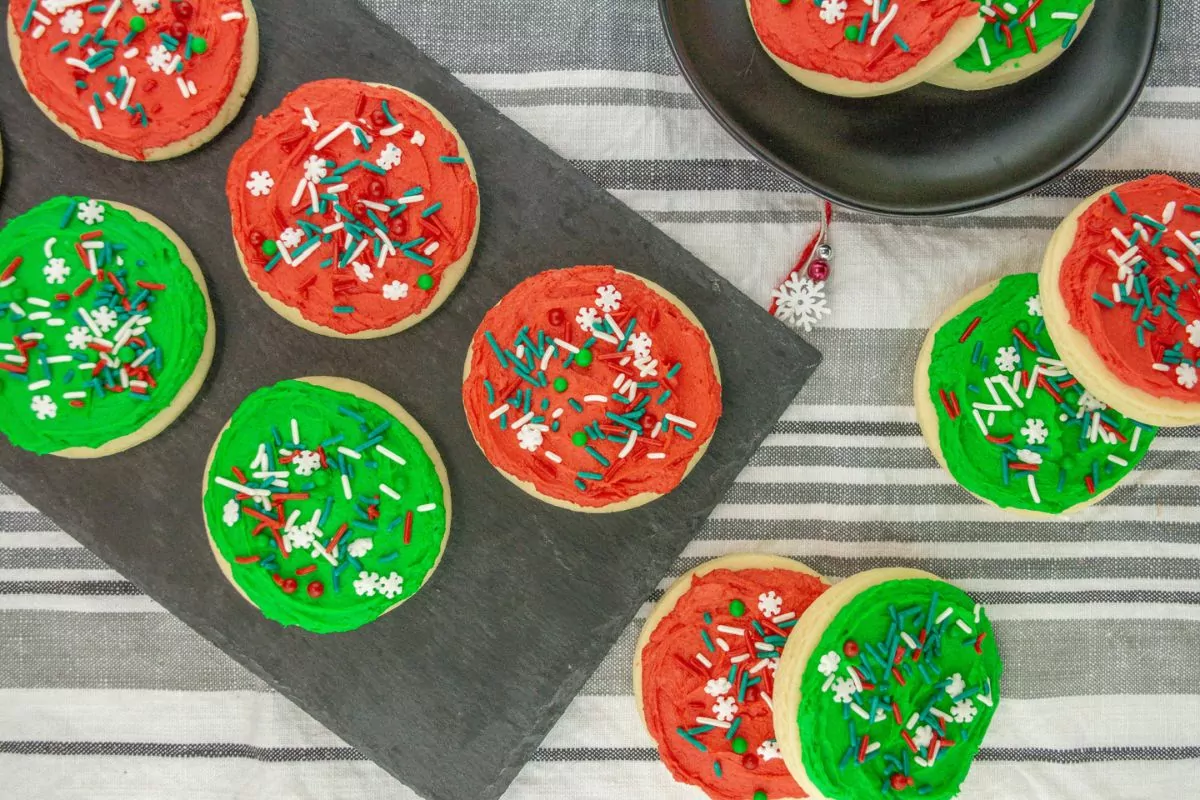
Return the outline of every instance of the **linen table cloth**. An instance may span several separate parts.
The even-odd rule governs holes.
[[[1200,6],[1187,0],[1165,0],[1162,37],[1148,89],[1117,134],[1083,165],[1032,196],[970,216],[928,220],[885,219],[848,211],[835,214],[828,319],[807,337],[826,354],[824,363],[662,584],[706,559],[746,549],[794,556],[834,579],[885,564],[925,568],[955,582],[987,603],[1006,662],[1003,703],[961,796],[975,800],[1075,798],[1187,798],[1200,796],[1200,446],[1195,429],[1163,430],[1139,469],[1109,499],[1069,519],[1032,523],[983,506],[957,487],[936,464],[918,432],[911,400],[912,369],[927,325],[964,292],[1007,273],[1036,270],[1053,228],[1080,199],[1105,185],[1161,170],[1200,184]],[[0,796],[7,798],[411,798],[415,795],[167,613],[13,493],[0,493]],[[817,223],[818,202],[745,152],[702,109],[672,62],[653,0],[540,4],[527,0],[365,0],[374,12],[520,124],[764,305]],[[642,727],[631,693],[631,652],[649,601],[511,787],[507,798],[702,798],[698,790],[673,783]]]

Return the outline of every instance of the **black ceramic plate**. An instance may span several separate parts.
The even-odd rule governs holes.
[[[681,70],[708,110],[746,148],[805,187],[840,204],[871,212],[900,215],[938,215],[971,211],[1010,200],[1054,179],[1093,152],[1123,120],[1142,89],[1152,57],[1160,12],[1158,0],[1099,0],[1088,24],[1072,48],[1047,69],[1017,84],[983,92],[962,92],[923,86],[881,98],[856,100],[820,94],[796,83],[770,59],[755,37],[743,0],[659,0],[664,26]]]

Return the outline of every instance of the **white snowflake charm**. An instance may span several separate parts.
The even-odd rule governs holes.
[[[1020,362],[1020,357],[1016,348],[1012,346],[1001,346],[997,351],[995,358],[995,362],[999,370],[1006,373],[1014,372]]]
[[[917,747],[923,749],[929,746],[932,742],[934,733],[932,727],[928,725],[922,725],[916,729],[912,738]]]
[[[731,691],[733,687],[731,683],[724,677],[711,679],[706,683],[705,690],[706,694],[715,697],[719,697]]]
[[[174,56],[163,44],[155,44],[151,48],[145,60],[152,72],[159,73],[166,73],[170,70]]]
[[[159,4],[158,0],[133,0],[133,5],[139,14],[151,14],[159,8]]]
[[[116,312],[106,306],[101,306],[91,312],[93,321],[97,328],[103,333],[108,331],[116,327],[118,323],[118,318]]]
[[[367,554],[373,547],[373,540],[370,536],[353,539],[348,545],[347,550],[348,555],[354,558],[361,558]]]
[[[43,268],[43,274],[47,283],[54,285],[61,285],[65,282],[71,271],[64,258],[51,258]]]
[[[1079,408],[1086,412],[1102,411],[1107,409],[1107,405],[1089,392],[1085,390],[1080,397],[1078,401]]]
[[[1189,390],[1194,389],[1197,384],[1198,377],[1196,368],[1192,364],[1182,363],[1177,366],[1175,370],[1178,384]]]
[[[353,263],[353,268],[355,275],[361,282],[366,283],[370,281],[373,276],[373,272],[370,265],[357,261]]]
[[[782,757],[781,750],[776,740],[772,739],[766,739],[757,749],[757,753],[762,761],[768,762],[774,759]]]
[[[543,436],[541,430],[531,425],[527,424],[517,430],[517,439],[521,448],[530,452],[536,452],[543,442]]]
[[[316,155],[310,155],[306,160],[304,164],[304,173],[305,179],[311,183],[319,183],[327,174],[327,166],[324,159]]]
[[[853,696],[857,691],[857,687],[852,679],[843,677],[836,679],[832,685],[833,695],[834,702],[845,704],[852,702]]]
[[[379,581],[378,588],[379,592],[389,599],[392,599],[403,592],[403,580],[402,576],[395,572],[391,572],[387,577],[383,578]]]
[[[283,539],[289,550],[294,550],[305,549],[313,545],[316,538],[312,529],[308,525],[302,526],[291,526],[285,529]]]
[[[818,670],[822,675],[829,676],[835,673],[840,665],[841,657],[836,651],[832,650],[821,656],[818,665]]]
[[[760,612],[767,617],[773,617],[779,615],[782,609],[783,599],[774,591],[769,591],[758,596],[758,607]]]
[[[84,21],[82,11],[75,9],[70,9],[59,18],[60,27],[63,33],[67,35],[74,35],[79,33],[82,29]]]
[[[77,218],[86,225],[93,225],[103,223],[105,216],[105,207],[98,200],[90,199],[79,204],[77,212]]]
[[[393,280],[382,287],[382,293],[384,298],[391,301],[397,301],[408,296],[409,288],[408,284],[397,280]]]
[[[49,14],[62,14],[68,7],[68,0],[41,0],[42,10]]]
[[[1185,328],[1188,335],[1190,344],[1195,347],[1200,347],[1200,318],[1192,322]]]
[[[394,143],[388,142],[379,155],[376,164],[381,168],[389,171],[400,164],[402,159],[402,152]]]
[[[580,308],[575,320],[576,322],[585,333],[591,334],[594,330],[594,326],[600,319],[599,315],[595,308],[585,306]]]
[[[1021,433],[1029,444],[1036,445],[1044,443],[1048,439],[1049,431],[1044,420],[1033,418],[1027,418],[1025,426],[1021,428]]]
[[[815,325],[832,313],[827,304],[824,293],[824,282],[815,283],[810,279],[794,273],[779,287],[771,292],[775,303],[775,316],[793,329],[811,332]]]
[[[1026,300],[1027,313],[1031,316],[1042,317],[1044,314],[1040,295],[1034,295]]]
[[[968,698],[955,703],[951,708],[951,715],[954,721],[958,723],[970,723],[975,717],[977,713],[977,709],[972,700]]]
[[[594,304],[605,313],[610,314],[620,309],[621,306],[622,294],[613,284],[597,287],[597,297]]]
[[[832,25],[843,20],[847,10],[847,4],[846,0],[823,0],[820,5],[820,15],[822,20],[828,24]]]
[[[1021,463],[1037,465],[1042,463],[1043,459],[1040,453],[1026,449],[1019,449],[1016,453],[1017,458]]]
[[[88,328],[84,326],[74,326],[66,333],[65,340],[69,348],[73,350],[77,350],[86,348],[92,337]]]
[[[718,698],[712,709],[716,719],[726,722],[731,722],[737,714],[739,708],[733,696],[723,696]]]
[[[265,171],[251,171],[245,185],[248,191],[254,196],[265,196],[269,194],[275,183],[269,172]]]
[[[222,518],[225,525],[231,527],[240,520],[240,506],[235,499],[231,499],[223,506]]]
[[[36,395],[32,398],[31,405],[31,409],[38,420],[44,420],[54,418],[57,413],[57,405],[53,399],[48,395]]]
[[[945,690],[947,695],[953,698],[963,693],[966,689],[966,685],[965,681],[960,673],[955,673],[951,676],[950,681]]]
[[[649,334],[643,331],[639,331],[630,337],[628,344],[630,350],[639,358],[649,358],[652,346],[652,339]]]
[[[309,450],[303,450],[296,454],[291,463],[296,474],[302,476],[309,476],[321,468],[321,462],[320,455],[316,452]]]
[[[376,573],[364,571],[359,574],[352,585],[356,593],[360,596],[373,596],[379,591],[380,585],[380,576]]]
[[[304,233],[299,229],[295,227],[290,227],[285,229],[279,234],[278,241],[281,245],[289,249],[293,249],[299,246],[305,239]]]

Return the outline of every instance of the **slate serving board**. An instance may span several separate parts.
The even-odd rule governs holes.
[[[262,35],[261,70],[239,119],[212,143],[187,156],[159,164],[124,163],[73,143],[39,112],[22,88],[6,52],[0,59],[0,108],[6,160],[0,214],[4,221],[57,193],[87,194],[140,206],[161,217],[190,244],[207,276],[218,323],[218,350],[205,388],[182,418],[151,442],[103,460],[76,461],[34,456],[0,443],[0,479],[172,612],[416,791],[435,799],[498,798],[737,475],[819,361],[819,354],[656,229],[607,195],[350,0],[256,0]],[[365,342],[335,340],[304,332],[267,309],[248,284],[235,260],[223,188],[227,163],[257,118],[301,82],[327,77],[347,77],[395,84],[429,99],[457,125],[476,161],[482,193],[482,229],[473,265],[446,305],[428,320],[399,336]],[[611,263],[651,278],[682,298],[700,316],[715,344],[723,371],[725,413],[707,455],[676,492],[639,510],[612,515],[581,515],[557,509],[523,494],[491,468],[470,437],[459,398],[465,348],[483,313],[519,280],[542,269],[578,263]],[[447,462],[455,508],[450,542],[440,569],[416,597],[378,621],[352,633],[319,636],[267,622],[221,578],[206,541],[200,507],[203,462],[217,433],[240,401],[261,384],[307,374],[341,375],[369,383],[402,402],[427,428]]]

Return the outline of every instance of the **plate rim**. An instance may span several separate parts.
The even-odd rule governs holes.
[[[848,209],[890,218],[935,218],[967,214],[998,206],[1027,195],[1055,180],[1076,167],[1095,153],[1124,123],[1146,87],[1161,35],[1162,17],[1162,0],[1155,0],[1151,5],[1152,21],[1151,44],[1140,59],[1139,74],[1121,101],[1119,111],[1054,171],[974,201],[916,208],[883,204],[877,205],[850,197],[824,186],[778,155],[745,130],[725,109],[722,103],[707,89],[693,63],[684,51],[684,46],[673,20],[672,0],[657,0],[660,22],[677,67],[694,94],[706,111],[743,148],[801,189]]]

